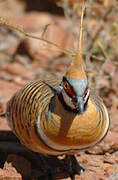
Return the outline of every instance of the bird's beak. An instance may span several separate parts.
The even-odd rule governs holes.
[[[81,115],[84,111],[84,102],[83,97],[77,97],[76,100],[76,105],[79,112]]]

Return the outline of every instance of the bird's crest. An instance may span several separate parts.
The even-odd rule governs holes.
[[[82,46],[83,30],[83,18],[85,10],[85,4],[83,4],[81,16],[80,32],[79,37],[78,45],[77,49],[77,53],[74,60],[72,62],[70,66],[67,71],[66,76],[68,78],[81,79],[86,78],[86,74],[83,67],[82,56]]]

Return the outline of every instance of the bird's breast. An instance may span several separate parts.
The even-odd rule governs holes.
[[[60,150],[65,149],[63,150],[72,149],[84,149],[92,146],[101,140],[103,137],[108,128],[106,128],[108,125],[107,118],[104,116],[106,116],[105,112],[102,112],[102,113],[104,117],[101,116],[99,110],[97,109],[95,104],[90,100],[88,102],[88,106],[86,111],[82,114],[81,115],[68,112],[63,108],[61,103],[57,100],[56,108],[54,112],[51,114],[53,118],[53,123],[49,122],[48,129],[42,129],[45,131],[43,131],[45,135],[44,139],[49,145],[50,146]]]

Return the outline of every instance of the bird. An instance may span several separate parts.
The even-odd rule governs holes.
[[[77,53],[70,64],[65,74],[59,82],[57,83],[56,79],[52,80],[51,79],[45,80],[34,80],[28,83],[14,94],[8,102],[7,105],[5,114],[9,125],[13,132],[18,138],[22,144],[32,151],[45,156],[57,156],[65,154],[66,163],[69,165],[68,171],[71,178],[73,180],[76,174],[81,174],[84,169],[79,164],[76,159],[75,155],[80,151],[90,148],[102,141],[106,135],[108,131],[110,122],[108,111],[103,101],[92,88],[90,88],[87,76],[83,64],[82,48],[83,28],[83,18],[85,9],[84,5],[82,9],[79,38],[77,49]],[[45,177],[49,179],[46,175]]]

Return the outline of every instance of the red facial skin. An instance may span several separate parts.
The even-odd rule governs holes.
[[[67,91],[74,99],[76,97],[74,93],[70,87],[69,88],[68,86]]]
[[[83,95],[83,97],[85,97],[88,91],[88,88]]]

